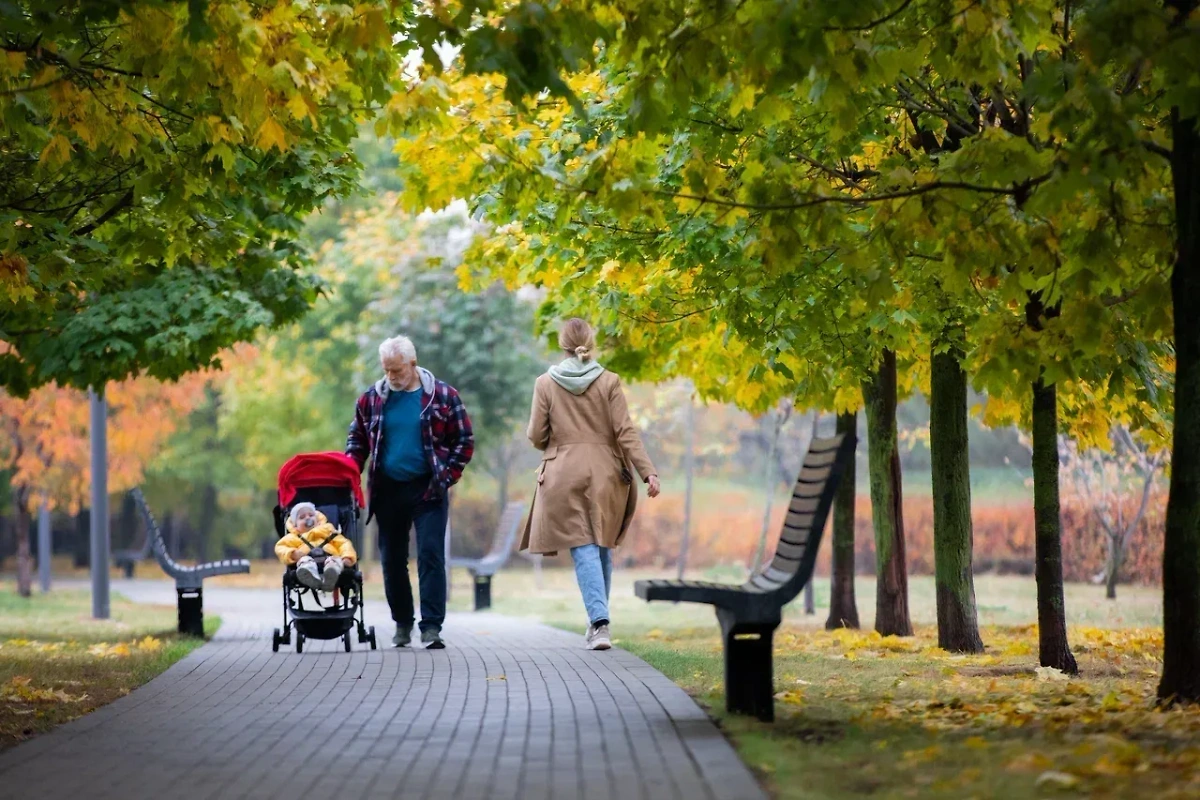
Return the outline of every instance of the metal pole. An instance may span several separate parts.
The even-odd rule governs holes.
[[[109,520],[107,478],[107,406],[102,389],[98,392],[94,389],[89,392],[91,417],[91,458],[92,490],[90,522],[91,526],[91,554],[92,610],[95,619],[107,619],[110,615],[109,588]]]
[[[47,503],[43,501],[39,509],[37,533],[38,551],[38,564],[40,587],[42,592],[49,592],[51,585],[51,568],[52,548],[50,515]]]
[[[682,580],[686,567],[690,538],[694,469],[694,406],[692,388],[689,384],[688,389],[685,423],[686,428],[685,435],[686,448],[685,453],[685,505],[684,510],[683,533],[677,570],[677,578]]]

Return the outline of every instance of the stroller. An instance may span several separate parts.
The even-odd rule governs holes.
[[[296,455],[282,466],[278,478],[279,504],[274,510],[276,532],[283,537],[291,507],[300,502],[310,502],[359,549],[361,545],[360,510],[365,505],[361,485],[360,470],[352,459],[342,453],[327,452]],[[364,621],[362,575],[356,566],[343,569],[333,593],[334,607],[324,607],[316,590],[298,582],[295,565],[289,565],[283,577],[283,628],[273,630],[272,650],[277,653],[281,644],[290,645],[294,626],[296,653],[302,653],[306,639],[332,640],[341,637],[346,652],[351,652],[351,632],[356,629],[358,643],[369,643],[372,650],[377,648],[374,626],[367,628]],[[310,552],[323,574],[325,556],[318,547]]]

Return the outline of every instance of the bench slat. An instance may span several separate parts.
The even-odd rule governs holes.
[[[807,483],[823,483],[827,481],[832,471],[832,465],[817,467],[813,467],[806,464],[801,470],[798,477],[799,481]]]
[[[795,573],[798,563],[786,561],[782,564],[777,565],[773,560],[763,574],[764,577],[774,582],[781,584],[791,579]],[[786,568],[784,564],[790,564],[790,569]]]
[[[785,580],[776,580],[776,579],[763,573],[759,573],[749,582],[753,585],[771,590],[778,588]]]
[[[837,449],[835,448],[831,450],[818,453],[811,453],[804,459],[803,466],[819,467],[833,464],[836,460]]]
[[[831,451],[836,451],[841,444],[844,438],[844,434],[838,434],[831,437],[819,437],[812,440],[809,446],[809,454],[823,453]]]
[[[785,520],[788,526],[795,530],[809,530],[815,522],[815,515],[811,513],[804,513],[794,512],[789,509],[788,513],[785,516]]]
[[[784,543],[804,545],[808,543],[813,535],[812,528],[802,531],[797,531],[785,529],[779,540],[779,543]]]
[[[776,556],[780,556],[794,560],[799,560],[804,554],[807,549],[806,543],[794,543],[781,541],[776,548]]]

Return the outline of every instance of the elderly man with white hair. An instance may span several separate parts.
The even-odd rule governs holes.
[[[441,636],[447,597],[444,550],[448,508],[448,489],[458,482],[474,451],[474,441],[470,419],[456,390],[417,364],[417,354],[411,339],[398,335],[379,344],[379,356],[384,376],[359,397],[345,452],[363,468],[370,459],[368,479],[370,517],[378,517],[385,593],[396,628],[393,645],[406,647],[411,641],[414,618],[414,604],[408,570],[409,532],[415,525],[421,614],[421,642],[433,650],[444,646]]]

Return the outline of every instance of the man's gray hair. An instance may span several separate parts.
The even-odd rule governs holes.
[[[398,357],[409,363],[415,363],[417,358],[416,350],[412,341],[407,337],[401,335],[384,340],[379,346],[379,357],[381,362],[390,357]]]

